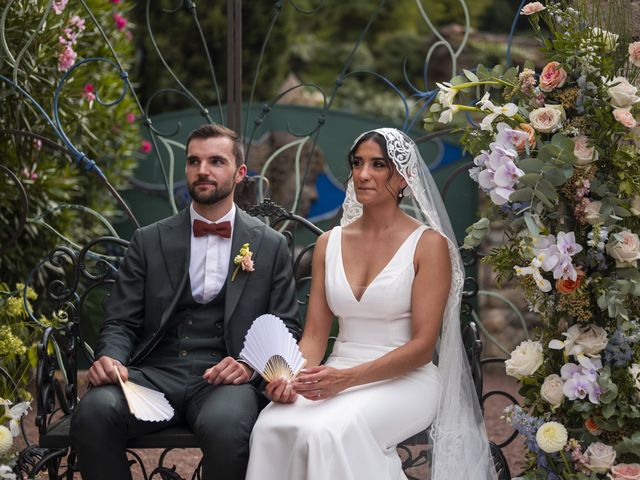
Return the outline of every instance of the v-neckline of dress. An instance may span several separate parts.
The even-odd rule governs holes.
[[[378,272],[364,289],[359,299],[355,294],[348,279],[344,265],[343,257],[342,238],[342,227],[340,227],[340,235],[338,240],[339,248],[339,256],[343,277],[348,287],[352,297],[357,303],[361,303],[365,295],[369,289],[392,263],[407,243],[410,238],[419,230],[423,227],[419,226],[405,238],[402,243],[380,271]]]

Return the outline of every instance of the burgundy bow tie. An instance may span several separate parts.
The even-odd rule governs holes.
[[[211,234],[220,236],[224,238],[231,238],[231,221],[225,221],[217,223],[208,223],[195,219],[193,222],[193,233],[195,237],[199,237]]]

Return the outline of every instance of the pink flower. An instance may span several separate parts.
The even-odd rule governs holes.
[[[26,167],[23,167],[21,174],[25,179],[34,181],[38,179],[38,174],[34,171],[30,170]]]
[[[546,9],[546,7],[541,3],[537,1],[528,4],[523,7],[520,13],[527,16],[534,14]]]
[[[94,92],[94,88],[93,84],[89,83],[86,83],[84,87],[84,91],[83,96],[89,103],[89,108],[92,108],[93,101],[97,98],[95,93]]]
[[[141,144],[140,151],[145,154],[147,154],[151,152],[152,148],[152,143],[147,140],[143,140]]]
[[[630,129],[636,128],[637,123],[635,119],[630,111],[630,108],[617,108],[613,110],[613,115],[616,120],[624,126]]]
[[[635,463],[633,464],[629,464],[619,463],[621,464],[614,465],[611,469],[611,474],[608,475],[611,480],[640,480],[640,464]]]
[[[41,140],[36,138],[36,139],[33,140],[33,145],[34,149],[38,151],[42,149],[42,142]]]
[[[118,13],[114,13],[113,16],[114,22],[115,20],[116,27],[119,31],[123,31],[126,27],[128,22],[126,18],[122,15]]]
[[[58,61],[58,69],[60,72],[64,72],[68,70],[74,63],[77,57],[77,53],[73,49],[71,45],[67,45],[64,49],[59,56]]]
[[[126,116],[126,121],[129,123],[134,123],[136,119],[136,115],[133,113],[128,113]]]
[[[567,73],[561,66],[559,62],[552,61],[545,66],[540,76],[540,89],[545,92],[549,92],[564,85],[567,78]]]
[[[80,31],[84,31],[85,29],[85,20],[79,16],[78,15],[74,15],[74,16],[70,18],[68,23],[71,27],[75,27]]]
[[[116,4],[120,4],[121,2],[121,0],[111,0],[111,3]]]
[[[52,8],[54,10],[55,15],[61,15],[66,6],[68,2],[68,0],[57,0],[53,3]]]
[[[634,42],[629,45],[628,49],[629,57],[629,62],[638,67],[640,67],[640,42]]]
[[[243,257],[241,262],[240,264],[243,271],[247,271],[251,272],[255,270],[253,261],[251,258],[252,254],[250,251],[248,254]]]

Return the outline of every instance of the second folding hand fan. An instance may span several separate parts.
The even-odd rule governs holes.
[[[268,382],[279,379],[293,380],[297,374],[304,366],[306,362],[301,353],[295,340],[281,319],[274,315],[266,314],[260,316],[254,321],[245,338],[244,346],[239,357],[246,362]]]

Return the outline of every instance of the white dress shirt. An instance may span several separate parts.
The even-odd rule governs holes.
[[[232,238],[224,238],[218,235],[205,235],[201,237],[195,237],[193,233],[193,221],[197,219],[207,223],[217,223],[230,220],[233,233],[236,209],[235,203],[229,212],[214,222],[198,214],[191,203],[190,209],[191,223],[191,249],[189,265],[189,272],[192,295],[195,301],[202,304],[210,302],[221,290],[228,276],[231,252]]]

